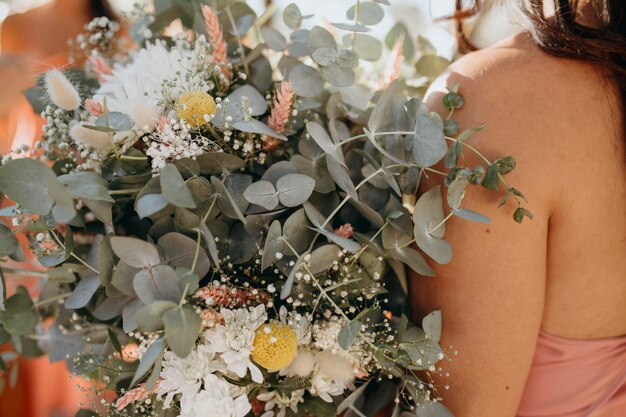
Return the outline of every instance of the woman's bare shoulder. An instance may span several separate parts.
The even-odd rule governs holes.
[[[522,33],[495,46],[469,54],[456,62],[430,88],[426,98],[428,104],[434,111],[445,112],[440,100],[448,87],[456,83],[467,104],[453,116],[464,130],[484,123],[488,127],[472,139],[473,143],[488,155],[499,158],[503,153],[514,155],[518,161],[520,180],[538,196],[546,197],[545,203],[551,207],[558,196],[554,191],[561,188],[556,182],[559,175],[566,175],[567,162],[578,160],[582,154],[598,154],[598,144],[617,131],[614,117],[609,116],[619,109],[619,101],[611,92],[601,69],[587,62],[553,57],[537,47],[528,34]]]

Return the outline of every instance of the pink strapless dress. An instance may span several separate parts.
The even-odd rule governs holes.
[[[590,340],[567,339],[540,332],[535,355],[517,417],[626,417],[626,337]]]

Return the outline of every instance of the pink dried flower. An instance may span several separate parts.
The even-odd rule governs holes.
[[[350,223],[346,223],[335,230],[335,234],[336,234],[341,237],[348,238],[352,237],[353,235],[353,228],[351,224]]]
[[[213,47],[213,56],[215,60],[220,66],[223,75],[229,82],[231,78],[230,70],[228,66],[227,45],[224,39],[223,32],[218,19],[217,15],[209,5],[202,5],[202,11],[209,39],[212,43]]]
[[[149,395],[157,390],[159,384],[158,380],[155,386],[152,391],[147,391],[145,388],[145,384],[140,384],[135,388],[126,392],[124,395],[118,398],[115,404],[116,410],[121,410],[130,404],[136,402],[146,399]]]
[[[203,309],[200,313],[200,317],[205,327],[213,327],[217,324],[220,324],[224,322],[223,315],[218,312],[212,309]]]
[[[385,68],[382,79],[382,87],[385,88],[400,76],[400,63],[404,60],[403,53],[403,46],[404,38],[401,34],[396,40],[390,53],[390,55]]]
[[[94,99],[90,98],[89,98],[85,100],[85,107],[89,112],[91,115],[97,118],[103,115],[104,114],[104,110],[103,105]]]
[[[295,94],[291,83],[287,81],[283,81],[280,86],[273,101],[271,112],[268,121],[268,126],[279,134],[285,131],[285,123],[288,119],[291,113],[293,100]],[[268,152],[277,148],[281,141],[279,139],[268,136],[263,136],[263,150]]]
[[[95,55],[90,56],[88,60],[94,73],[95,73],[99,80],[101,82],[105,81],[105,75],[111,75],[112,71],[110,67],[102,57]]]
[[[214,284],[201,288],[195,292],[195,296],[203,300],[209,305],[213,307],[220,307],[231,308],[240,307],[248,305],[256,305],[269,301],[269,296],[266,292],[257,290],[245,290],[229,287],[225,285]]]
[[[283,81],[280,86],[274,99],[270,116],[268,120],[268,126],[272,129],[281,134],[285,129],[285,122],[289,117],[291,112],[294,93],[291,82]]]

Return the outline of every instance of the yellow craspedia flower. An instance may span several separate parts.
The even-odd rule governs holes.
[[[200,91],[190,91],[183,94],[178,100],[177,107],[178,116],[186,121],[193,126],[198,125],[202,126],[208,124],[203,115],[214,115],[216,112],[216,104],[212,96],[207,93]]]
[[[273,322],[261,325],[256,331],[253,345],[252,358],[260,365],[268,370],[278,370],[286,367],[291,364],[295,357],[297,352],[297,337],[293,329],[287,325],[277,322]]]

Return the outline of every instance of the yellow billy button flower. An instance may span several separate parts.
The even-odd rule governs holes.
[[[261,325],[256,331],[253,346],[252,357],[256,363],[268,370],[275,371],[286,367],[291,364],[295,357],[297,352],[297,337],[293,329],[287,325],[277,322],[273,322]]]
[[[207,115],[214,115],[216,112],[216,104],[212,96],[207,93],[200,91],[190,91],[183,94],[178,100],[177,107],[178,116],[193,126],[203,126],[208,124],[204,116]]]

